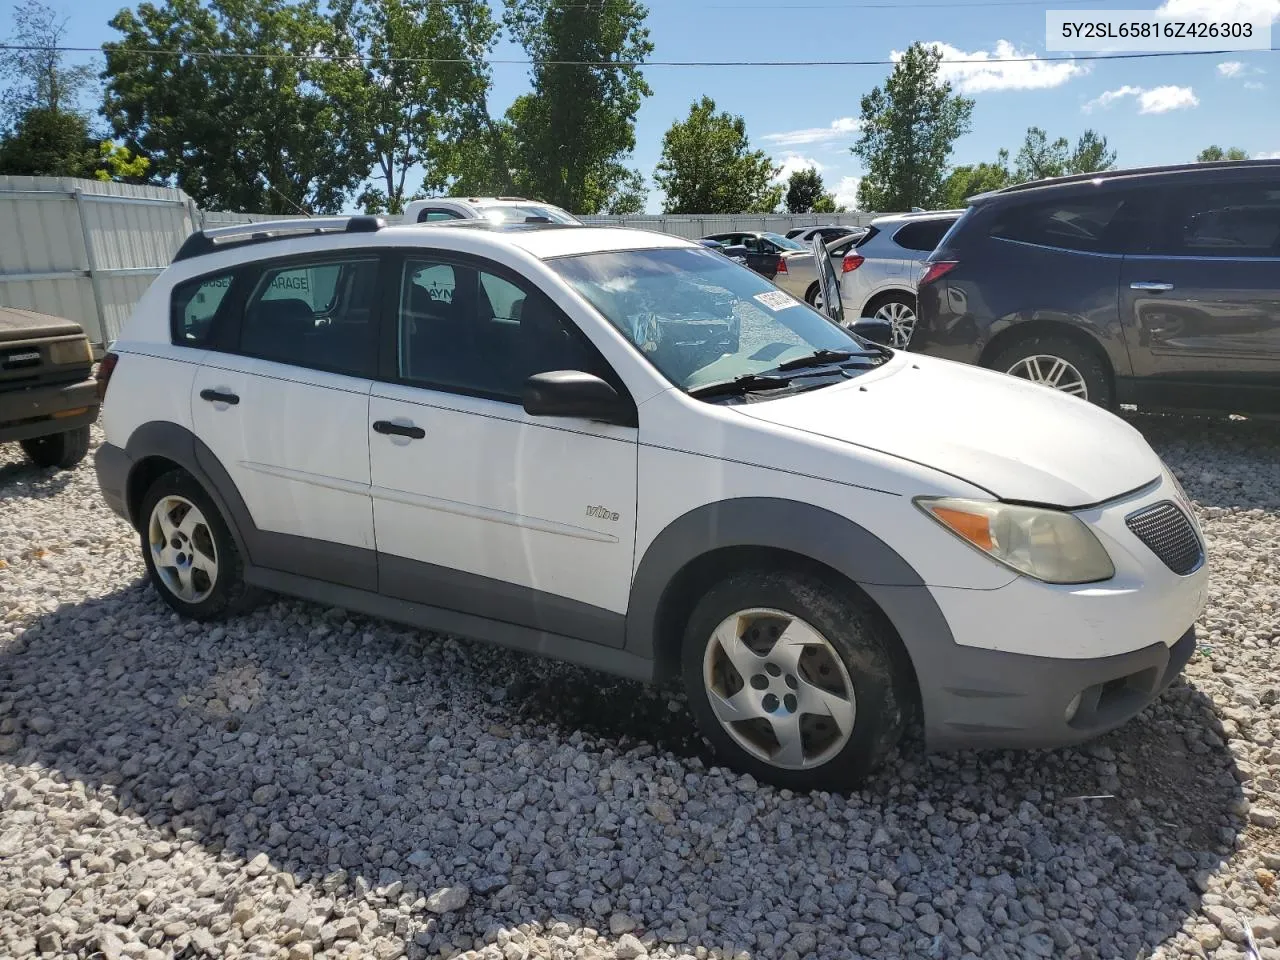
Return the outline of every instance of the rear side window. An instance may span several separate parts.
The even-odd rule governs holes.
[[[1170,229],[1153,238],[1152,249],[1161,254],[1201,257],[1280,257],[1280,184],[1243,183],[1203,186],[1198,189],[1183,191],[1173,206],[1175,219]]]
[[[862,247],[881,232],[880,228],[873,226],[868,228],[866,233],[859,238],[856,242],[856,247]]]
[[[261,273],[246,304],[241,325],[239,348],[241,353],[268,360],[355,376],[373,376],[377,334],[375,322],[378,263],[377,259],[351,259],[269,267]]]
[[[932,252],[955,221],[947,218],[947,220],[930,220],[906,224],[896,234],[894,239],[897,244],[907,249],[920,252]]]
[[[206,347],[213,339],[214,323],[235,279],[232,273],[218,275],[196,279],[175,286],[171,301],[171,338],[175,344]]]
[[[459,214],[453,211],[439,208],[426,208],[418,212],[417,223],[448,221],[448,220],[463,219]]]
[[[1130,230],[1140,218],[1139,211],[1140,198],[1135,193],[1110,192],[1084,197],[1072,197],[1012,206],[998,215],[990,233],[994,237],[1042,246],[1083,252],[1106,253],[1124,253]]]

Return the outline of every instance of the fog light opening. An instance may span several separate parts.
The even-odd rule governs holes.
[[[1083,691],[1075,695],[1066,708],[1064,717],[1067,724],[1071,724],[1074,720],[1080,708],[1082,701]]]

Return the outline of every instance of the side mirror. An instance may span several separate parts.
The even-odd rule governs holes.
[[[522,398],[524,411],[534,416],[572,417],[630,426],[636,425],[635,409],[623,400],[612,386],[599,377],[581,371],[563,370],[536,374],[525,382]]]
[[[893,338],[893,327],[889,321],[875,318],[864,318],[857,318],[849,327],[851,332],[862,338],[881,345],[892,346]]]

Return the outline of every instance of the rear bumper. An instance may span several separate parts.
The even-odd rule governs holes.
[[[1035,657],[952,645],[927,666],[921,679],[928,747],[932,749],[1053,747],[1081,742],[1120,726],[1140,712],[1176,679],[1196,649],[1194,628],[1190,628],[1171,646],[1161,642],[1122,655],[1086,660]],[[1077,694],[1081,703],[1069,721],[1067,712]]]
[[[90,424],[96,419],[99,408],[96,380],[88,379],[73,383],[0,392],[0,442],[21,440],[61,433]],[[68,416],[68,411],[83,411]]]
[[[105,442],[99,446],[95,455],[95,465],[99,486],[106,504],[119,516],[132,523],[129,513],[127,492],[129,475],[134,463],[125,450]]]

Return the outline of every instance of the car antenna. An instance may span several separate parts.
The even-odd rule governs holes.
[[[265,175],[259,174],[260,178],[267,189],[274,193],[295,209],[299,213],[308,219],[312,217],[312,214],[302,206],[295,202],[272,185]]]

